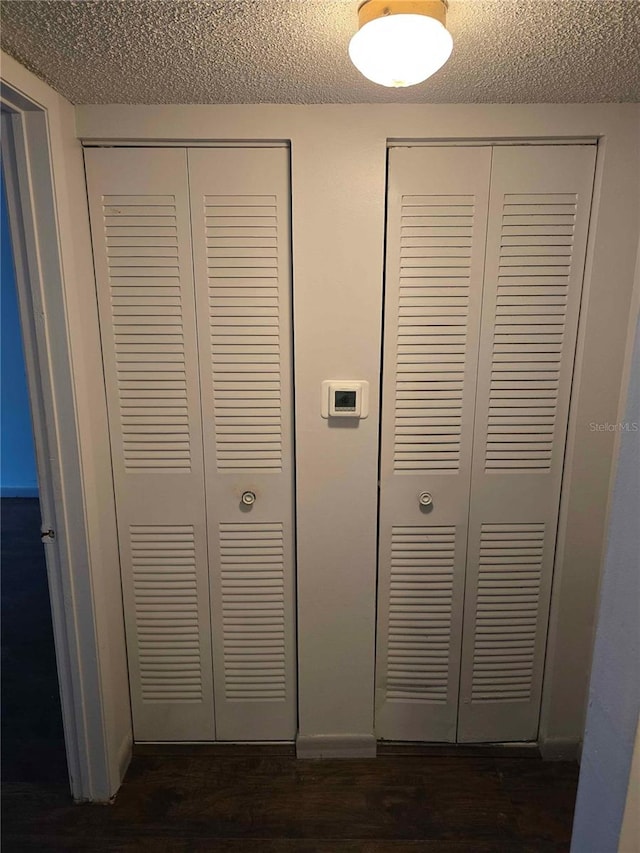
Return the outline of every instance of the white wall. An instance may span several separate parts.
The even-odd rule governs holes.
[[[627,792],[625,809],[618,844],[618,853],[640,853],[640,719],[636,731],[635,742]]]
[[[57,562],[48,557],[48,565],[67,749],[72,791],[76,798],[107,801],[117,791],[130,757],[132,741],[113,492],[92,258],[90,247],[82,148],[76,137],[74,106],[12,59],[2,53],[2,80],[11,90],[11,98],[23,96],[41,109],[28,108],[24,122],[33,128],[38,150],[31,151],[29,180],[39,229],[33,269],[39,266],[41,275],[31,277],[36,308],[33,320],[42,347],[38,366],[46,398],[50,389],[54,400],[45,399],[49,460],[38,459],[40,478],[52,472],[55,512]]]
[[[388,139],[486,139],[599,137],[601,142],[597,181],[597,216],[594,223],[579,347],[582,366],[576,381],[568,444],[569,485],[562,507],[559,565],[555,578],[541,733],[548,755],[574,753],[582,732],[614,435],[590,431],[589,422],[616,421],[638,229],[637,153],[638,147],[637,105],[414,105],[258,106],[83,106],[76,108],[78,136],[86,141],[291,140],[292,150],[298,545],[299,702],[302,736],[372,735],[375,635],[377,425],[383,266],[386,148]],[[325,378],[361,378],[371,382],[371,416],[355,429],[331,429],[319,415],[320,383]]]
[[[612,853],[618,849],[618,839],[622,825],[640,709],[640,536],[638,527],[640,516],[640,321],[635,330],[635,346],[629,372],[629,391],[627,405],[618,421],[627,428],[620,433],[616,480],[612,498],[608,537],[589,696],[589,703],[575,815],[572,849],[576,853]],[[637,316],[640,299],[640,248],[636,276],[636,299],[632,317]],[[627,853],[640,848],[640,838],[635,838],[636,846],[620,846],[621,853]],[[636,813],[640,805],[637,790],[631,807]]]

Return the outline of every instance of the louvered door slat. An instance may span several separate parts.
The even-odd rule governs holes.
[[[596,150],[588,146],[534,146],[525,148],[500,148],[494,150],[481,336],[471,498],[458,739],[464,741],[532,740],[537,733],[547,623],[568,413]]]
[[[389,621],[387,655],[387,699],[409,702],[427,702],[441,705],[447,703],[453,607],[453,584],[456,542],[455,527],[394,527],[392,533],[390,562],[391,568],[389,595]]]
[[[204,196],[204,219],[207,232],[217,242],[206,247],[209,300],[211,366],[213,378],[216,457],[219,469],[227,471],[250,471],[258,468],[275,473],[282,472],[280,322],[278,236],[277,197],[273,195],[250,196],[217,194]],[[260,439],[259,425],[268,428],[269,441],[229,443],[219,439],[218,429],[241,424],[245,416],[258,408],[263,409],[261,423],[254,423],[254,436]],[[250,245],[252,235],[264,236],[260,245]],[[241,348],[234,342],[239,335],[247,341]],[[253,334],[260,335],[260,342],[250,342]],[[270,347],[267,359],[264,347]],[[270,343],[262,343],[266,336]],[[234,285],[228,286],[233,277]]]
[[[296,729],[292,475],[290,313],[290,249],[288,155],[284,149],[189,150],[189,160],[206,464],[207,472],[207,504],[213,624],[217,737],[222,740],[293,739]],[[240,503],[241,494],[250,489],[258,498],[250,509]]]
[[[487,149],[462,148],[390,150],[382,426],[376,699],[376,731],[379,737],[404,740],[455,740],[475,380],[491,151]],[[432,510],[421,511],[417,495],[426,490],[435,495]]]
[[[137,740],[205,740],[214,738],[214,721],[203,466],[186,154],[178,150],[90,149],[85,152],[116,498],[134,733]]]
[[[282,703],[287,701],[287,679],[285,603],[284,547],[283,524],[241,523],[220,525],[221,582],[223,623],[222,627],[224,666],[224,694],[228,702],[267,702]]]

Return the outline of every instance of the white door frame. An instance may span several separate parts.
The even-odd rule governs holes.
[[[108,801],[118,787],[110,776],[98,642],[90,572],[89,538],[85,508],[85,497],[65,289],[65,272],[61,251],[49,110],[3,82],[0,100],[2,108],[2,156],[16,276],[16,282],[34,434],[42,523],[42,530],[53,530],[53,536],[44,539],[68,770],[72,797],[76,800]]]

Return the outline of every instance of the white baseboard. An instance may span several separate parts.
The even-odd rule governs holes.
[[[581,741],[566,739],[552,739],[542,740],[539,741],[539,747],[543,760],[548,761],[579,761],[581,753],[582,745]]]
[[[350,734],[336,735],[298,735],[296,741],[296,755],[298,759],[358,758],[376,758],[376,740],[374,735]]]

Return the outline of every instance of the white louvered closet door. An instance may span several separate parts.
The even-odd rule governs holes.
[[[495,147],[493,160],[474,444],[458,740],[465,741],[534,741],[537,733],[551,585],[568,414],[595,162],[595,146]]]
[[[90,149],[85,153],[115,487],[134,731],[136,740],[208,740],[214,738],[214,722],[203,462],[186,150]]]
[[[250,149],[190,149],[188,153],[196,285],[205,455],[217,736],[221,740],[292,739],[296,732],[295,618],[294,605],[291,330],[290,277],[290,207],[288,151],[282,148]],[[257,496],[253,506],[242,505],[241,495],[248,490]]]
[[[454,741],[456,730],[475,389],[491,155],[489,147],[391,149],[389,153],[388,223],[382,423],[376,696],[376,734],[385,739]],[[424,491],[432,493],[434,505],[422,509],[418,497]]]

